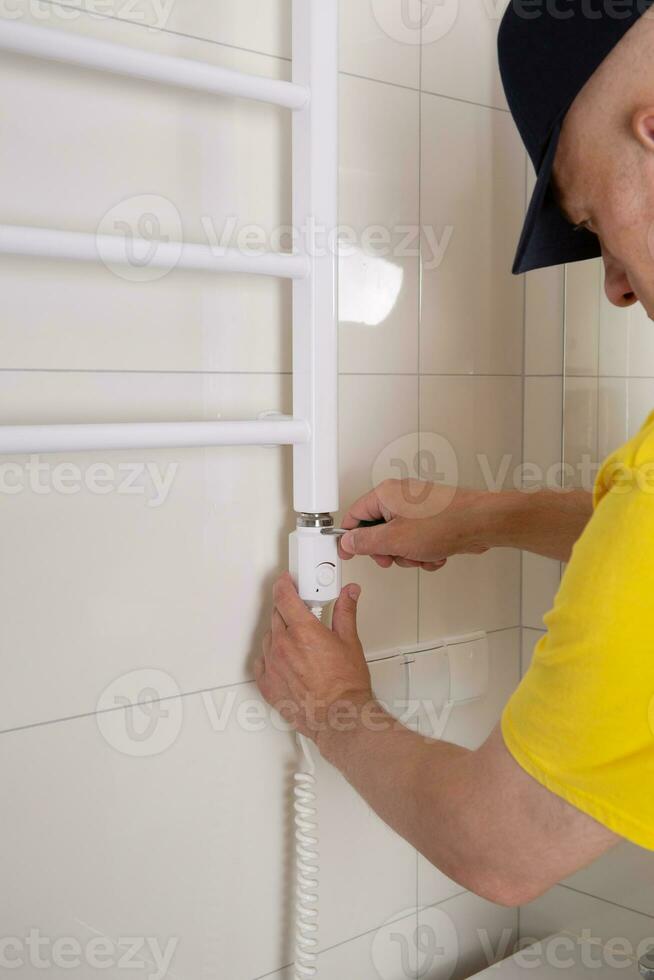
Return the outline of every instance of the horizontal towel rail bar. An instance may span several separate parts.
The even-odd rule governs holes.
[[[240,97],[274,104],[293,110],[302,109],[310,99],[309,88],[291,82],[261,77],[226,69],[206,63],[149,52],[66,32],[2,19],[0,23],[0,50],[71,64],[90,69],[133,77],[197,91]]]
[[[303,279],[310,274],[310,261],[306,256],[298,254],[250,251],[231,248],[214,248],[208,245],[159,241],[136,240],[142,252],[152,251],[147,261],[139,262],[133,252],[134,240],[120,235],[101,235],[22,226],[0,225],[0,254],[46,258],[86,262],[102,262],[107,265],[119,265],[171,270],[175,268],[228,273],[246,273],[292,279]]]
[[[310,438],[309,424],[303,419],[291,419],[263,420],[75,424],[51,425],[18,425],[0,426],[0,454],[20,455],[109,450],[203,448],[223,446],[294,445],[308,442]]]

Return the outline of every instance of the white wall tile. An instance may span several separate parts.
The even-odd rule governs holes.
[[[3,294],[4,314],[0,329],[4,366],[18,369],[192,371],[291,371],[291,292],[288,283],[229,274],[218,278],[207,274],[176,271],[156,283],[128,282],[101,266],[4,257],[0,271]]]
[[[165,946],[169,939],[179,940],[170,976],[201,976],[205,970],[244,980],[272,971],[292,958],[285,900],[291,882],[289,770],[296,758],[291,735],[278,733],[269,721],[261,732],[246,731],[239,722],[248,700],[258,698],[252,684],[228,691],[185,698],[133,716],[137,731],[152,731],[149,739],[138,741],[129,738],[125,710],[102,715],[102,731],[93,716],[1,736],[0,761],[4,786],[12,786],[2,808],[2,917],[5,934],[23,938],[33,927],[46,937],[72,936],[86,944],[95,936],[154,936]],[[231,714],[222,731],[217,729],[216,720],[231,702]],[[126,755],[121,749],[150,752],[159,746],[166,750],[142,757]],[[87,966],[84,976],[108,975]],[[29,968],[16,975],[32,976]],[[253,922],[258,936],[252,943]]]
[[[420,23],[420,0],[409,0],[408,6],[400,7],[395,0],[339,0],[340,38],[340,67],[342,71],[414,88],[419,88],[420,62],[420,29],[411,29],[412,22]],[[407,11],[408,28],[403,19],[403,10]]]
[[[516,629],[490,634],[488,638],[490,666],[488,692],[481,701],[454,707],[448,718],[442,714],[449,692],[449,675],[446,656],[441,650],[414,655],[410,667],[410,699],[421,702],[418,722],[421,733],[429,737],[441,737],[446,740],[471,749],[477,748],[484,742],[500,719],[502,709],[519,682],[520,672],[520,631]],[[420,906],[433,905],[461,891],[461,887],[443,874],[420,855],[418,859],[418,902]]]
[[[522,624],[535,629],[542,629],[543,616],[552,608],[554,598],[559,588],[561,577],[561,565],[559,561],[530,553],[525,551],[522,556]]]
[[[562,265],[529,271],[525,277],[525,362],[524,369],[526,375],[559,375],[563,374],[565,349],[564,340],[566,305],[566,269]],[[535,185],[535,173],[529,161],[527,167],[527,199],[531,198]]]
[[[421,334],[421,371],[433,373],[521,373],[523,357],[523,282],[510,271],[524,211],[524,155],[508,114],[425,94],[422,112],[422,153],[423,295]],[[439,243],[438,249],[426,239],[427,232]]]
[[[506,2],[490,5],[480,0],[461,2],[450,0],[447,4],[430,6],[424,15],[423,38],[422,88],[427,91],[475,103],[505,108],[506,103],[499,73],[496,46],[497,33]]]
[[[470,893],[465,893],[430,908],[421,910],[419,920],[422,930],[432,930],[425,933],[431,940],[429,946],[425,945],[419,975],[427,980],[436,980],[443,976],[451,976],[452,980],[463,980],[484,969],[510,952],[517,937],[518,916],[516,909],[507,909],[486,901]]]
[[[192,242],[237,244],[243,228],[254,222],[272,247],[271,232],[290,222],[290,117],[284,110],[242,100],[215,97],[9,55],[2,59],[0,82],[3,123],[12,136],[0,163],[0,179],[13,190],[2,215],[4,222],[90,232],[114,232],[116,221],[126,220],[133,231]],[[126,281],[104,267],[86,268],[62,263],[19,259],[3,262],[0,281],[7,309],[0,331],[5,367],[176,370],[277,370],[289,368],[289,284],[257,277],[216,276],[171,271],[164,279],[143,283]],[[277,78],[289,75],[286,62],[169,34],[151,33],[130,24],[87,17],[70,23],[69,30],[166,54],[181,55]]]
[[[560,375],[563,369],[563,332],[564,326],[565,278],[564,269],[560,267],[553,267],[529,272],[525,277],[525,372],[529,375],[547,374]]]
[[[526,377],[525,382],[523,459],[526,467],[523,483],[526,488],[548,487],[555,488],[562,485],[562,469],[563,383],[561,377]]]
[[[529,488],[561,486],[563,474],[561,468],[563,449],[562,443],[563,383],[560,377],[527,377],[525,382],[524,433],[524,485]],[[560,563],[525,551],[522,555],[522,624],[528,626],[541,629],[543,616],[551,607],[559,585],[561,572]]]
[[[347,242],[341,249],[339,288],[340,320],[340,369],[349,372],[416,372],[418,363],[419,289],[419,93],[363,79],[342,76],[340,82],[341,127],[339,224],[355,232],[356,244]]]
[[[117,711],[1,736],[0,769],[11,796],[0,817],[6,847],[1,858],[3,882],[12,884],[1,904],[6,935],[24,936],[31,926],[52,937],[71,934],[86,943],[93,935],[141,935],[180,940],[171,976],[199,976],[206,968],[247,980],[279,968],[293,957],[286,902],[291,890],[291,769],[298,763],[291,736],[264,711],[253,684],[139,708]],[[414,850],[382,823],[333,769],[318,762],[321,866],[320,942],[327,947],[376,926],[415,905],[416,859]],[[400,658],[373,665],[373,682],[380,697],[390,705],[406,697],[406,669]],[[44,807],[48,816],[48,835],[41,833]],[[153,668],[147,674],[155,688],[160,674]],[[250,941],[253,922],[257,923],[257,943]],[[129,718],[140,736],[130,735]]]
[[[598,371],[600,375],[612,377],[618,376],[622,377],[631,375],[631,347],[633,315],[632,308],[617,308],[610,303],[605,295],[600,295],[598,354]],[[639,374],[647,374],[647,355],[641,346],[640,354],[644,357]]]
[[[629,438],[630,420],[629,390],[631,382],[625,378],[610,378],[602,377],[597,380],[598,398],[598,412],[597,427],[598,455],[600,462],[625,442]]]
[[[389,445],[399,445],[398,452],[413,458],[418,448],[418,377],[348,375],[340,378],[340,450],[341,508],[343,512],[357,499],[387,477],[398,477],[398,473],[374,464]],[[362,585],[363,592],[359,605],[359,627],[364,648],[369,652],[388,649],[394,646],[415,642],[416,630],[418,580],[416,571],[397,568],[381,569],[371,559],[359,557],[343,564],[343,581],[355,581]]]
[[[599,316],[603,279],[603,269],[601,260],[593,259],[588,261],[576,262],[566,266],[565,321],[565,363],[567,375],[595,376],[598,370],[599,350]]]
[[[522,382],[520,378],[462,377],[421,377],[421,432],[443,436],[454,448],[458,465],[458,481],[460,485],[488,489],[512,486],[520,474],[522,431]],[[519,621],[519,596],[520,558],[517,552],[501,549],[479,556],[454,556],[439,573],[420,573],[421,604],[420,632],[421,638],[465,632],[476,629],[498,629],[515,626]]]
[[[265,4],[258,0],[214,0],[209,4],[201,0],[186,0],[171,5],[171,14],[165,27],[170,30],[268,54],[287,58],[291,57],[291,0],[266,0]],[[144,7],[150,6],[147,0],[141,0]]]
[[[628,439],[636,434],[641,428],[649,415],[654,409],[654,378],[633,378],[628,381]]]
[[[419,633],[422,640],[435,636],[458,634],[480,629],[491,630],[505,629],[519,624],[520,618],[520,553],[510,549],[497,549],[480,556],[457,556],[448,560],[446,566],[436,573],[420,572],[420,618]]]
[[[522,459],[522,378],[502,377],[467,377],[423,376],[421,380],[421,431],[426,434],[432,433],[445,438],[453,446],[458,464],[458,478],[460,485],[490,490],[519,486],[520,466]]]
[[[417,915],[414,909],[411,914],[364,935],[322,953],[319,958],[319,974],[322,980],[341,980],[345,977],[355,977],[359,980],[379,980],[380,976],[387,980],[407,980],[403,951],[408,950],[410,955],[415,949],[415,938],[417,922]]]
[[[528,628],[522,628],[522,635],[521,675],[525,675],[531,663],[534,651],[536,645],[545,634],[545,630],[539,630]]]
[[[411,908],[408,915],[391,921],[370,932],[320,953],[317,964],[321,980],[341,980],[345,977],[354,977],[358,980],[411,980],[415,975],[417,928],[417,909]],[[295,980],[292,967],[268,977],[264,980]]]
[[[554,980],[564,969],[570,976],[581,977],[590,974],[599,980],[615,980],[619,976],[636,974],[636,961],[626,957],[624,948],[619,943],[613,948],[599,948],[596,940],[570,936],[563,930],[558,933],[524,947],[523,942],[515,955],[502,962],[499,968],[504,980],[521,980],[527,970],[530,976],[539,980]],[[497,975],[497,970],[492,967],[477,976],[477,980],[489,980]]]
[[[591,894],[610,902],[654,917],[654,898],[651,885],[654,872],[654,854],[629,843],[624,843],[587,868],[567,879],[565,883],[577,890]]]
[[[276,56],[291,58],[291,0],[240,0],[237,4],[231,0],[214,0],[209,4],[201,0],[186,0],[182,3],[166,0],[155,3],[150,0],[137,0],[127,3],[122,0],[112,0],[98,4],[85,4],[77,0],[69,0],[69,6],[83,6],[138,25],[149,27],[151,31],[141,31],[146,38],[153,29],[165,30]],[[71,15],[67,13],[63,20],[66,27],[70,21]]]
[[[499,721],[503,707],[519,683],[520,675],[520,629],[510,629],[488,634],[490,672],[489,687],[486,695],[480,701],[454,706],[442,735],[444,739],[471,749],[476,749],[484,742]],[[410,671],[411,697],[434,703],[437,714],[448,696],[448,690],[443,682],[448,672],[443,667],[443,653],[435,652],[416,655]],[[433,725],[424,711],[421,715],[421,731],[434,738],[438,733],[433,731]]]
[[[556,886],[543,896],[521,909],[520,922],[521,937],[543,938],[564,929],[568,933],[579,937],[585,929],[602,944],[621,938],[632,944],[635,951],[642,942],[644,949],[654,944],[654,917],[650,917],[563,886]]]
[[[171,673],[184,692],[244,680],[264,628],[270,582],[287,563],[286,533],[290,528],[290,450],[253,447],[205,450],[92,453],[39,457],[51,469],[40,475],[22,469],[9,481],[25,487],[19,494],[4,493],[1,511],[5,546],[1,568],[5,646],[14,652],[6,666],[2,710],[3,728],[90,711],[106,684],[120,673],[154,664]],[[112,421],[255,417],[262,409],[290,410],[290,379],[277,376],[224,376],[43,372],[3,372],[1,378],[4,423]],[[149,464],[172,484],[158,495],[152,480],[139,479],[141,494],[127,493],[127,465]],[[59,491],[56,479],[63,463],[80,467],[81,489],[73,495]],[[89,479],[89,468],[100,461],[112,466],[109,494],[100,493]],[[5,461],[24,467],[25,457]]]
[[[600,459],[605,457],[639,432],[654,407],[654,379],[646,378],[618,378],[600,377],[598,381],[599,395],[599,405],[598,426]]]
[[[326,763],[318,761],[318,800],[320,820],[320,903],[321,913],[320,946],[326,948],[375,928],[390,918],[400,917],[406,909],[415,905],[417,862],[416,851],[377,817],[340,774]],[[408,694],[408,674],[401,656],[370,665],[375,695],[387,705],[391,712],[399,715],[405,711]]]
[[[641,377],[654,375],[654,339],[652,335],[651,323],[643,307],[639,304],[625,308],[616,308],[602,295],[600,305],[599,374],[607,376],[616,376]]]
[[[592,490],[594,479],[601,457],[598,441],[598,387],[597,378],[568,376],[565,381],[564,396],[564,456],[566,467],[566,487],[582,487],[587,490]]]
[[[530,272],[526,278],[525,317],[525,371],[527,375],[549,374],[558,375],[563,371],[565,304],[565,271],[561,266]],[[542,467],[550,467],[563,459],[563,381],[561,377],[541,378],[525,377],[524,437],[524,461]],[[522,556],[522,623],[540,628],[543,616],[549,609],[560,580],[561,568],[558,562],[525,552]],[[534,175],[529,167],[528,178],[528,192],[533,191]],[[552,480],[545,479],[543,483],[551,486]],[[532,630],[523,630],[523,636],[530,634]],[[523,672],[526,667],[523,649]]]

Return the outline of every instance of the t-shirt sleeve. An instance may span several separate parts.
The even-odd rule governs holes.
[[[520,766],[546,787],[621,836],[654,851],[654,488],[616,485],[603,496],[589,524],[575,546],[552,611],[544,618],[547,631],[536,647],[532,665],[503,712],[502,727],[505,744]]]

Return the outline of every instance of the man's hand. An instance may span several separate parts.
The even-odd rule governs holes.
[[[579,538],[592,514],[592,495],[584,490],[478,491],[415,480],[387,480],[355,502],[342,520],[342,527],[349,530],[339,541],[339,556],[347,561],[356,555],[368,555],[384,569],[396,564],[404,568],[419,567],[426,571],[434,571],[443,567],[449,557],[462,554],[481,554],[493,547],[512,547],[562,561],[569,560],[573,545]],[[370,528],[358,528],[359,522],[381,519],[388,523]]]
[[[352,583],[343,589],[334,607],[331,629],[321,624],[300,598],[289,574],[285,573],[275,584],[273,590],[274,605],[271,626],[263,641],[263,656],[255,663],[255,678],[264,698],[301,733],[318,741],[321,732],[334,722],[334,716],[338,711],[359,713],[364,706],[373,702],[370,674],[357,633],[356,610],[361,587]]]
[[[347,561],[356,555],[369,555],[381,567],[388,568],[394,563],[403,568],[421,567],[426,571],[434,571],[443,567],[448,557],[465,553],[483,553],[491,546],[482,536],[489,494],[435,483],[410,479],[386,481],[354,503],[342,521],[342,527],[352,530],[339,541],[339,556]],[[388,523],[372,528],[357,529],[359,522],[381,519]]]

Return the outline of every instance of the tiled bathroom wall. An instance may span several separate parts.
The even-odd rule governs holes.
[[[534,275],[554,277],[560,286],[555,320],[564,326],[564,372],[540,382],[550,386],[550,397],[534,413],[533,431],[540,430],[539,446],[551,445],[549,455],[561,454],[566,465],[565,484],[590,488],[602,459],[636,433],[654,406],[654,344],[651,325],[640,305],[619,311],[605,297],[603,267],[600,259],[567,266],[565,273],[556,271],[528,275],[528,295]],[[520,912],[521,937],[544,937],[563,928],[579,935],[586,929],[609,949],[624,939],[634,950],[654,943],[654,906],[652,888],[654,877],[654,858],[650,853],[626,843],[584,871],[578,873]],[[548,608],[558,575],[552,564],[546,575],[548,563],[524,556],[523,625],[523,668],[542,634],[541,614]],[[526,378],[526,402],[529,407],[529,388],[534,379]],[[529,349],[530,320],[528,304],[527,345]],[[524,422],[529,430],[529,409]],[[550,367],[557,366],[553,356]]]
[[[0,719],[2,935],[105,943],[105,959],[123,936],[141,937],[140,970],[108,966],[105,977],[155,974],[152,949],[171,951],[170,976],[246,980],[280,974],[292,959],[289,909],[293,740],[261,707],[250,670],[269,616],[269,587],[286,562],[291,476],[288,450],[245,448],[9,460],[2,500]],[[477,0],[465,1],[446,31],[418,21],[423,5],[384,0],[344,0],[341,4],[340,222],[356,231],[358,245],[341,258],[340,392],[341,498],[344,507],[383,476],[430,475],[435,438],[450,442],[464,484],[511,483],[532,437],[546,457],[557,452],[538,409],[562,384],[555,339],[544,341],[538,320],[558,316],[559,293],[533,278],[527,293],[527,345],[523,350],[525,284],[508,272],[525,204],[525,158],[500,92],[493,45],[500,11]],[[4,258],[0,266],[1,417],[7,423],[236,418],[290,409],[290,295],[287,283],[234,276],[219,278],[177,271],[153,281],[97,266]],[[5,55],[0,63],[2,222],[95,232],[145,220],[138,231],[211,243],[255,223],[266,236],[290,221],[289,120],[276,108],[199,95]],[[433,870],[374,816],[339,775],[321,764],[321,977],[404,980],[417,924],[446,923],[454,978],[468,975],[509,949],[517,913],[482,902]],[[378,693],[391,703],[442,695],[439,654],[430,652],[408,665],[392,651],[408,644],[478,630],[489,632],[490,686],[485,702],[455,712],[445,735],[474,747],[489,733],[520,674],[521,622],[538,627],[539,602],[521,616],[521,560],[514,551],[451,560],[436,576],[355,561],[345,571],[363,586],[359,623]],[[194,0],[56,4],[19,0],[1,16],[278,78],[290,76],[290,0]],[[385,253],[365,233],[376,228],[390,232],[393,248]],[[553,582],[556,569],[539,567],[534,574]],[[33,977],[30,965],[12,971],[16,977]]]

